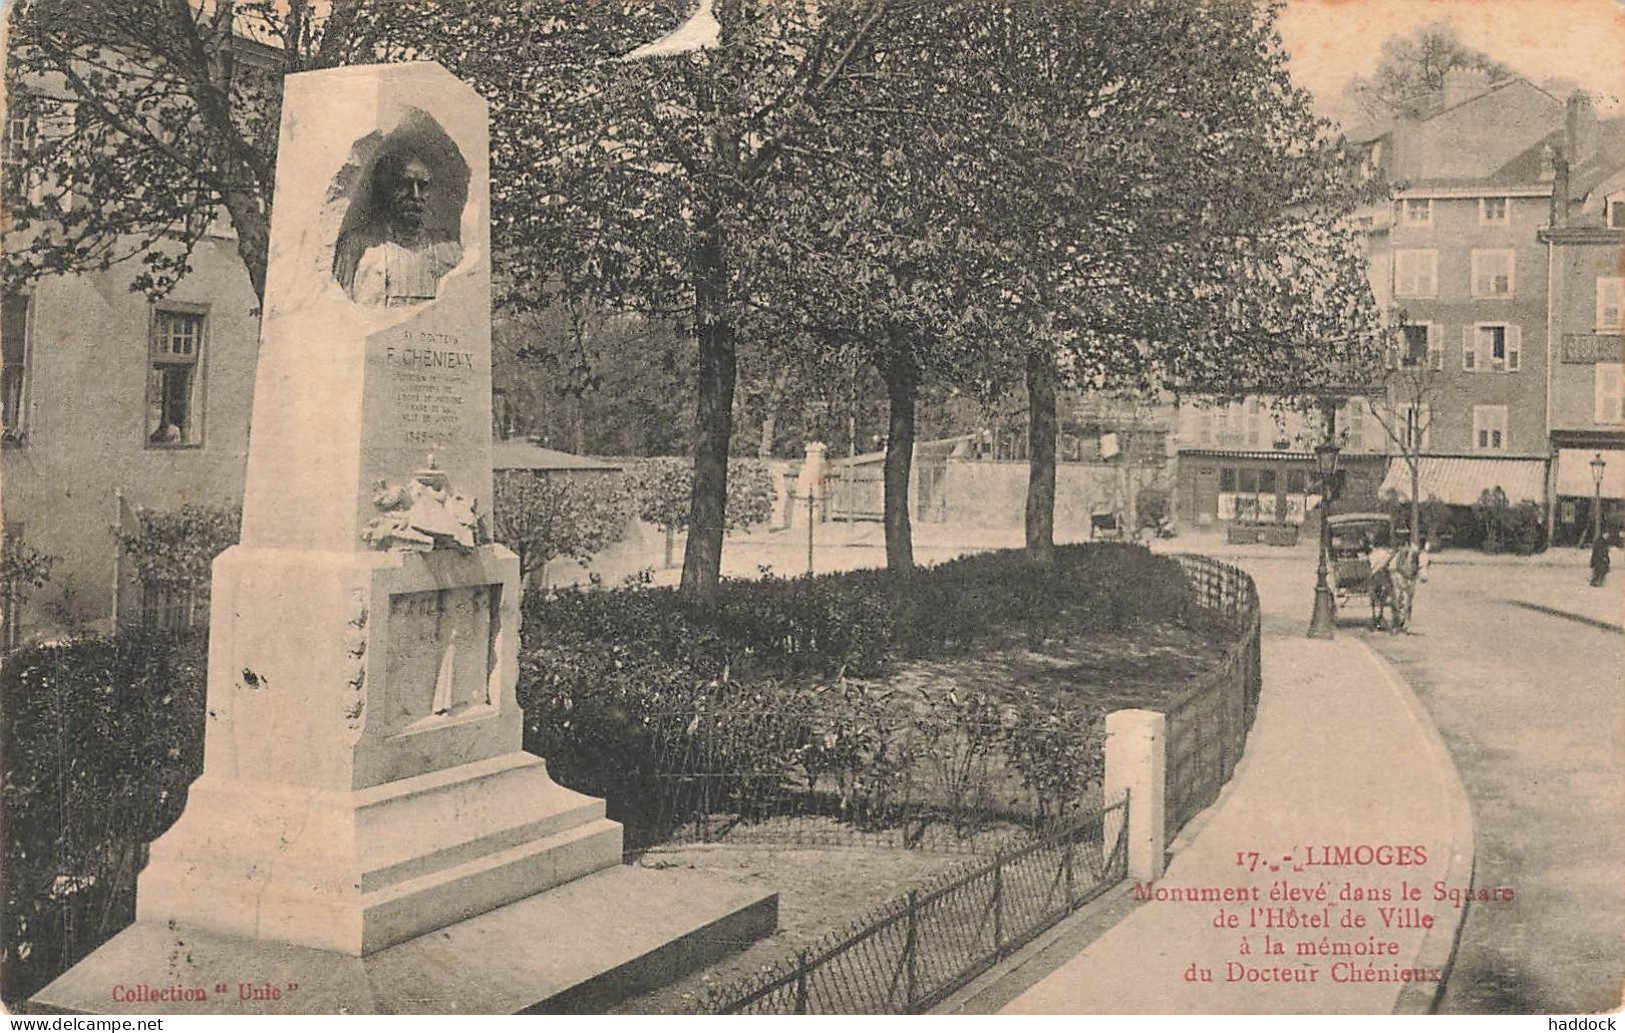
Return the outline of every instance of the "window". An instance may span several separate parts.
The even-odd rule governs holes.
[[[1515,325],[1483,323],[1463,328],[1462,369],[1467,372],[1518,372],[1521,368],[1521,329]]]
[[[1259,470],[1259,492],[1265,494],[1275,494],[1277,490],[1277,472],[1273,469]]]
[[[1401,329],[1401,344],[1398,355],[1390,359],[1390,367],[1395,368],[1400,364],[1409,367],[1421,367],[1425,364],[1428,369],[1443,370],[1443,350],[1441,337],[1433,323],[1405,324]]]
[[[1262,434],[1262,425],[1265,419],[1261,401],[1255,398],[1250,400],[1248,404],[1248,418],[1246,422],[1246,441],[1249,446],[1256,447],[1260,445]]]
[[[206,318],[202,311],[159,309],[153,315],[147,394],[146,442],[151,446],[168,447],[200,444],[202,435],[201,404],[201,358],[205,343]]]
[[[1237,481],[1237,472],[1235,468],[1221,467],[1219,473],[1219,491],[1225,493],[1232,493],[1236,491]]]
[[[1238,491],[1244,494],[1255,494],[1259,491],[1258,476],[1259,471],[1253,468],[1243,468],[1238,471]]]
[[[1510,198],[1480,198],[1480,222],[1484,224],[1508,224],[1510,220]]]
[[[1625,198],[1609,199],[1608,204],[1608,224],[1609,228],[1625,229]]]
[[[1508,447],[1507,422],[1507,406],[1473,406],[1473,433],[1474,447],[1480,451],[1506,451]]]
[[[3,165],[4,188],[11,197],[20,197],[28,191],[28,163],[38,137],[38,125],[36,117],[30,112],[19,113],[13,112],[6,118],[3,144],[0,148],[0,161]]]
[[[0,399],[3,403],[3,440],[7,443],[23,441],[26,397],[25,391],[28,353],[28,330],[29,296],[22,294],[7,294],[3,300],[3,314],[0,318]]]
[[[1339,420],[1343,428],[1343,441],[1342,446],[1345,451],[1356,452],[1365,451],[1364,430],[1364,400],[1355,398],[1348,401],[1342,408]]]
[[[1596,327],[1599,331],[1606,330],[1618,331],[1625,328],[1625,277],[1598,277],[1597,282]]]
[[[1625,422],[1625,363],[1600,363],[1595,366],[1595,398],[1594,421],[1599,424],[1616,424]]]
[[[3,155],[4,165],[9,166],[22,166],[26,163],[37,139],[37,121],[31,113],[10,114],[7,119]]]
[[[1306,471],[1299,469],[1291,469],[1285,472],[1285,491],[1290,494],[1304,494],[1307,489],[1307,480]]]
[[[1431,226],[1432,204],[1432,199],[1405,199],[1403,203],[1403,220],[1406,225],[1415,226]]]
[[[1433,250],[1400,250],[1395,253],[1395,295],[1403,297],[1434,297],[1437,292],[1437,253]]]
[[[1513,295],[1514,287],[1515,250],[1511,249],[1483,250],[1474,249],[1471,254],[1472,294],[1476,297],[1496,297]]]

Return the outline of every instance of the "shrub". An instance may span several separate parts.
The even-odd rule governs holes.
[[[1473,509],[1483,533],[1483,548],[1490,552],[1512,552],[1526,555],[1536,551],[1542,546],[1544,533],[1542,512],[1538,505],[1527,501],[1512,505],[1504,491],[1498,486],[1483,492]]]
[[[236,505],[203,505],[185,504],[177,510],[158,510],[139,507],[134,510],[135,527],[113,529],[136,578],[148,583],[184,583],[206,586],[210,583],[212,559],[239,540],[242,516],[241,507]]]
[[[512,549],[520,560],[522,580],[535,571],[544,571],[547,563],[556,558],[571,558],[585,566],[593,556],[622,538],[625,532],[629,506],[624,486],[617,476],[597,473],[555,475],[524,470],[499,470],[494,478],[493,538]]]
[[[150,628],[162,627],[177,628],[207,623],[212,565],[214,558],[238,541],[241,525],[240,505],[184,505],[177,510],[158,510],[139,507],[134,511],[134,527],[116,526],[112,529],[134,578],[141,584],[142,622]]]
[[[1419,507],[1421,533],[1436,549],[1447,539],[1450,526],[1450,507],[1431,494]],[[1402,498],[1397,491],[1391,489],[1382,496],[1383,509],[1393,518],[1396,531],[1403,533],[1409,530],[1411,521],[1411,507],[1408,499]]]
[[[664,566],[672,566],[675,534],[686,528],[689,520],[693,480],[692,461],[684,458],[660,457],[636,461],[627,470],[627,488],[634,514],[665,533]],[[728,467],[728,492],[725,507],[725,530],[745,529],[771,519],[775,496],[773,481],[766,464],[756,460],[730,459]]]
[[[5,919],[0,932],[0,964],[7,1004],[29,996],[133,919],[135,877],[145,861],[146,845],[170,826],[183,810],[187,786],[201,773],[205,700],[205,651],[202,636],[128,633],[119,636],[77,640],[64,645],[26,647],[9,656],[0,677],[0,703],[6,715],[0,733],[5,821],[3,835]]]
[[[752,719],[763,779],[784,779],[792,772],[835,796],[841,815],[860,823],[894,812],[897,791],[916,764],[935,772],[937,798],[961,822],[987,798],[986,760],[998,751],[1038,800],[1039,818],[1057,815],[1077,796],[1078,780],[1098,777],[1098,765],[1080,759],[1099,748],[1098,716],[1084,708],[1046,707],[1034,700],[996,701],[982,695],[940,695],[917,716],[908,705],[844,677],[881,675],[894,660],[966,653],[1015,641],[1033,642],[1080,633],[1111,633],[1150,623],[1184,623],[1191,617],[1191,585],[1176,562],[1127,544],[1061,546],[1053,568],[1034,568],[1018,553],[972,555],[899,578],[884,571],[859,571],[812,577],[722,582],[712,621],[694,620],[676,589],[638,586],[616,591],[531,592],[525,598],[520,691],[529,748],[546,756],[557,777],[581,791],[607,796],[633,843],[658,826],[661,796],[677,773],[708,781],[709,791],[739,801],[760,797],[767,787],[738,785],[738,745],[717,752],[709,743]],[[1200,630],[1230,634],[1227,623],[1214,620]]]
[[[0,627],[0,645],[8,649],[16,644],[20,628],[19,612],[30,591],[42,588],[49,582],[52,570],[62,557],[44,553],[28,545],[21,536],[8,529],[0,534],[3,540],[0,544],[0,605],[5,612]]]

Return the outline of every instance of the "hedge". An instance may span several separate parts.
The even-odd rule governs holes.
[[[9,1005],[31,994],[133,919],[135,877],[146,860],[146,846],[180,817],[189,784],[201,773],[205,703],[205,642],[202,635],[126,632],[114,637],[76,640],[64,645],[26,647],[7,656],[0,675],[0,759],[2,782],[4,923],[0,931],[0,994]]]

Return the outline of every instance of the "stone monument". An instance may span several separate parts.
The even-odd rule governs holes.
[[[287,77],[241,540],[214,562],[204,768],[177,823],[155,842],[137,885],[137,924],[38,997],[47,1006],[81,1009],[102,991],[82,972],[112,947],[157,953],[184,934],[237,966],[309,958],[305,986],[325,985],[326,1007],[411,1011],[376,1000],[379,972],[396,971],[409,994],[439,980],[455,987],[467,956],[438,976],[424,974],[426,933],[485,915],[510,937],[556,937],[560,931],[487,914],[595,872],[621,869],[622,827],[606,818],[604,802],[558,786],[540,758],[521,751],[522,715],[516,701],[520,587],[517,557],[490,540],[491,448],[490,242],[486,103],[435,63],[350,67]],[[546,996],[519,977],[506,996],[469,1005],[465,990],[448,990],[434,1010],[529,1008]],[[593,882],[577,903],[592,909],[625,908],[630,888]],[[757,902],[744,905],[757,936],[777,919]],[[336,966],[329,956],[362,957],[391,956],[374,969]],[[697,918],[700,927],[741,909],[736,900]]]

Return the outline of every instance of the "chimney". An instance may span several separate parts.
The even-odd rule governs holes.
[[[1445,71],[1443,82],[1443,108],[1447,109],[1484,92],[1488,89],[1489,83],[1487,74],[1479,70],[1456,67]]]
[[[1563,154],[1554,154],[1552,159],[1553,177],[1553,189],[1551,205],[1551,226],[1562,227],[1567,225],[1569,220],[1570,190],[1570,163]]]
[[[1590,95],[1582,90],[1576,90],[1569,97],[1566,104],[1565,143],[1566,155],[1572,168],[1582,165],[1594,154],[1597,131],[1597,119]]]

